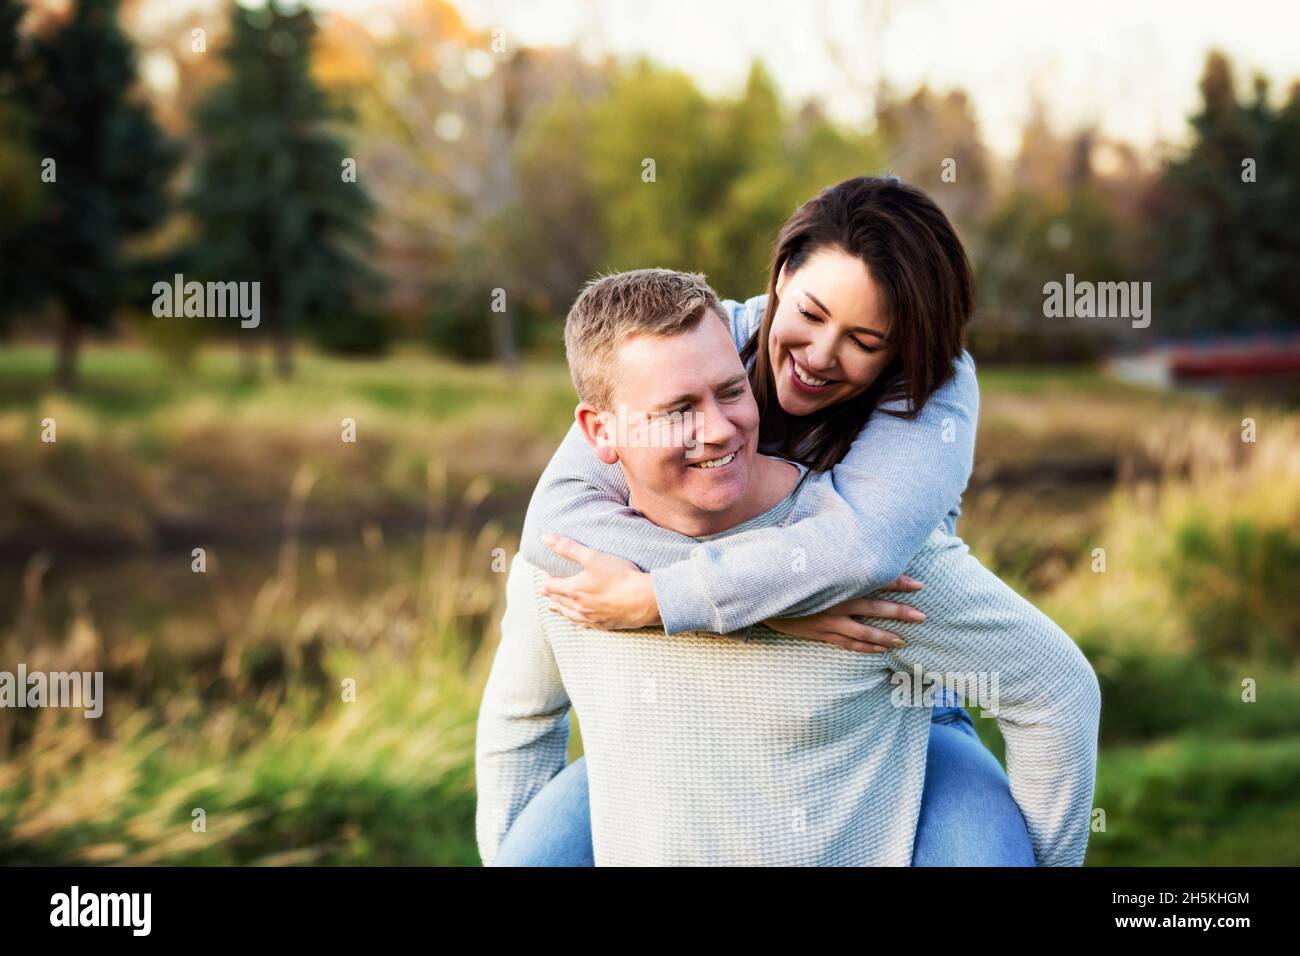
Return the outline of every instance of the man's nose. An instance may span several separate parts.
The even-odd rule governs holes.
[[[735,424],[728,417],[724,408],[716,400],[699,405],[696,414],[696,425],[695,434],[696,442],[703,445],[725,445],[730,443],[737,431]]]

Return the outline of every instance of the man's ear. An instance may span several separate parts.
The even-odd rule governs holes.
[[[575,419],[585,438],[599,460],[610,465],[617,463],[619,459],[608,417],[588,402],[580,402],[575,409]]]

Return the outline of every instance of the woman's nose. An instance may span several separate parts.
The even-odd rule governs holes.
[[[830,372],[834,363],[834,337],[825,333],[812,338],[806,351],[806,359],[814,372]]]

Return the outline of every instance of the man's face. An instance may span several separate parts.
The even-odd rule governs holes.
[[[614,424],[622,413],[628,425],[607,430],[607,435],[626,473],[633,505],[661,524],[698,533],[741,502],[748,488],[757,450],[759,416],[743,366],[726,326],[711,312],[704,315],[692,331],[673,336],[642,335],[624,342],[615,354]]]

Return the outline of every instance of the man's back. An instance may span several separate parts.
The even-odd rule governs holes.
[[[880,655],[859,654],[757,628],[745,644],[708,635],[685,634],[666,639],[658,630],[611,632],[581,628],[540,606],[541,572],[517,558],[509,588],[510,600],[538,600],[547,640],[566,691],[581,720],[589,780],[594,854],[598,865],[908,865],[922,789],[930,716],[929,708],[892,706],[889,663]]]
[[[1068,635],[971,556],[965,544],[939,527],[906,570],[926,584],[911,600],[927,615],[926,621],[889,623],[909,644],[886,654],[865,654],[788,637],[757,626],[744,643],[703,633],[665,637],[659,630],[606,632],[576,626],[548,609],[539,570],[518,556],[511,568],[501,642],[480,710],[477,745],[478,839],[484,863],[490,863],[507,829],[530,799],[565,765],[570,704],[582,718],[596,864],[662,864],[907,865],[911,856],[924,781],[932,698],[900,701],[900,675],[917,684],[920,674],[976,682],[996,699],[979,703],[997,712],[1013,796],[1024,814],[1039,865],[1081,865],[1087,845],[1100,703],[1096,676]],[[797,520],[809,484],[829,479],[823,474],[808,477],[782,504],[728,532]]]

